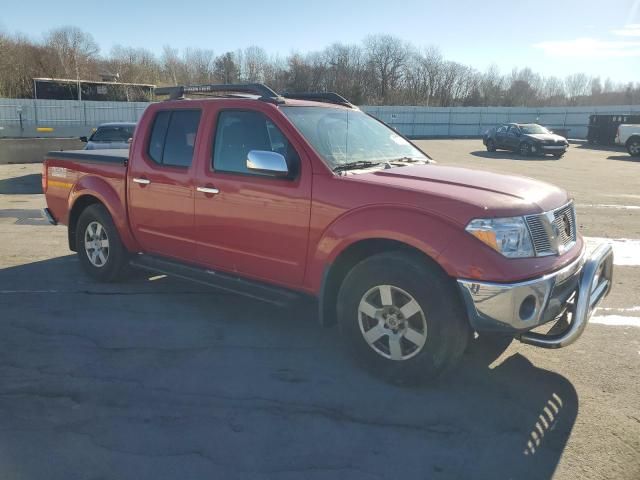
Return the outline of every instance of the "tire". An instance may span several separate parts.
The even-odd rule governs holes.
[[[531,146],[530,144],[526,142],[522,142],[519,146],[518,151],[519,154],[523,156],[527,157],[531,155]]]
[[[640,156],[640,139],[636,138],[632,138],[634,139],[630,139],[627,143],[627,150],[630,156]]]
[[[486,148],[488,152],[495,152],[496,150],[496,146],[494,141],[490,139],[488,139],[486,143]]]
[[[559,153],[561,154],[553,154],[553,156],[555,159],[559,159],[563,157],[564,153]]]
[[[356,361],[374,373],[391,382],[401,384],[423,383],[435,379],[454,367],[462,355],[468,342],[469,328],[455,283],[435,266],[426,262],[423,258],[402,252],[388,252],[374,255],[357,264],[347,275],[340,289],[337,302],[338,323],[346,345]],[[370,334],[368,342],[365,338],[365,332]]]
[[[76,229],[76,241],[77,251],[81,265],[87,274],[96,280],[106,282],[114,281],[120,278],[124,272],[128,259],[128,254],[121,241],[117,230],[110,215],[104,206],[99,204],[93,204],[86,208],[79,217]]]
[[[482,332],[475,336],[471,334],[465,354],[472,359],[474,364],[480,364],[486,367],[502,355],[512,343],[514,338],[511,336],[507,336],[486,332]]]

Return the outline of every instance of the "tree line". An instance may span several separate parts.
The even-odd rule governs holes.
[[[558,106],[640,104],[640,82],[619,83],[578,73],[563,78],[541,75],[528,68],[516,68],[504,75],[494,64],[484,72],[445,58],[437,47],[418,48],[393,36],[381,34],[368,36],[359,44],[335,43],[320,51],[305,53],[293,53],[285,57],[271,55],[258,46],[218,54],[207,48],[188,48],[181,51],[166,45],[159,56],[144,48],[116,46],[107,55],[101,55],[98,45],[90,34],[76,27],[64,27],[51,30],[38,41],[16,34],[0,33],[0,97],[17,98],[33,98],[33,78],[40,77],[91,80],[100,80],[104,74],[117,75],[119,82],[165,85],[249,82],[263,82],[279,92],[336,91],[357,104],[385,105],[462,106]]]

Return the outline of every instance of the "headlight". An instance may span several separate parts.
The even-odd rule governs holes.
[[[506,257],[515,258],[534,257],[535,253],[532,244],[531,238],[526,224],[524,218],[520,217],[474,219],[467,225],[466,230],[481,241]]]

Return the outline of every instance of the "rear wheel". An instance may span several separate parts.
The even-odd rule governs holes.
[[[496,146],[494,141],[490,139],[488,139],[486,143],[486,147],[487,151],[491,152],[495,152],[496,150]]]
[[[469,328],[453,282],[435,266],[427,263],[424,259],[401,252],[389,252],[372,256],[359,263],[349,272],[340,289],[337,308],[339,325],[350,351],[358,361],[374,373],[396,383],[418,383],[435,378],[455,365],[463,353],[467,343]]]
[[[634,139],[630,139],[627,143],[627,149],[628,153],[632,156],[640,156],[640,139],[636,138],[632,138]]]
[[[82,266],[89,275],[99,281],[113,281],[119,278],[123,272],[127,262],[127,253],[119,237],[118,232],[109,213],[103,205],[95,204],[86,208],[80,215],[76,229],[76,240],[77,252]]]

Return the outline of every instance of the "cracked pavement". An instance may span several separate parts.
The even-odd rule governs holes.
[[[576,345],[555,352],[514,344],[489,368],[469,354],[449,378],[429,387],[405,388],[387,384],[357,368],[342,349],[337,329],[318,327],[313,306],[302,304],[279,308],[179,280],[136,272],[121,284],[95,284],[83,275],[75,257],[66,248],[66,228],[49,226],[35,214],[45,201],[39,192],[39,165],[0,166],[0,479],[163,479],[186,478],[265,479],[532,478],[636,478],[640,477],[640,329],[592,324]],[[617,306],[626,298],[637,299],[638,274],[628,266],[606,305]],[[429,152],[455,143],[426,142]],[[549,162],[539,167],[544,173],[563,164]],[[447,164],[445,152],[435,157]]]

